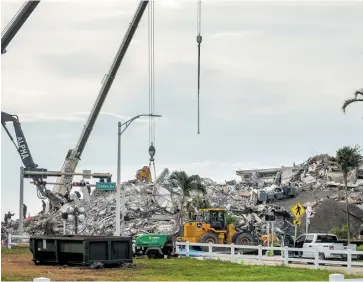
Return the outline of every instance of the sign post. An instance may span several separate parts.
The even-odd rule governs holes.
[[[309,226],[310,222],[310,219],[312,211],[312,207],[309,205],[308,204],[306,211],[306,224],[305,228],[306,226],[306,232],[305,232],[307,235]]]
[[[293,206],[291,207],[291,211],[294,216],[294,218],[293,222],[295,226],[295,241],[297,237],[297,225],[301,225],[301,217],[304,215],[305,211],[304,207],[302,206],[300,202],[298,202]]]

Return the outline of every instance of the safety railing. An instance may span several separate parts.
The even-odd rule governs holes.
[[[28,246],[25,242],[25,245],[19,245],[19,243],[13,241],[18,241],[12,239],[22,239],[22,240],[26,239],[30,239],[30,237],[26,235],[13,235],[9,233],[7,239],[7,248],[20,247],[28,247]],[[23,242],[22,244],[24,244]]]
[[[291,263],[305,263],[312,264],[316,268],[326,264],[333,265],[346,266],[349,274],[354,266],[363,268],[363,262],[355,261],[353,260],[363,255],[363,251],[341,250],[330,250],[323,248],[300,248],[278,247],[253,246],[245,245],[236,245],[232,244],[228,245],[224,244],[215,244],[180,242],[176,242],[176,254],[180,255],[184,255],[188,257],[194,257],[217,258],[234,262],[237,262],[241,260],[257,260],[258,264],[265,264],[265,262],[272,261],[277,262],[283,265],[287,266]],[[199,247],[208,248],[208,251],[195,251],[190,247]],[[337,258],[341,257],[340,260],[329,260],[325,259],[325,256],[329,257],[333,255]],[[279,255],[272,255],[276,252]],[[220,250],[215,250],[216,247]]]

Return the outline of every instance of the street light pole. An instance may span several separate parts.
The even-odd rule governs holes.
[[[117,170],[117,180],[116,203],[116,236],[124,236],[124,227],[125,205],[125,192],[123,187],[122,196],[122,227],[121,224],[121,136],[131,123],[135,120],[139,118],[144,116],[147,117],[162,117],[161,115],[147,114],[142,114],[136,116],[125,122],[121,124],[121,122],[118,122],[118,143]],[[122,127],[125,126],[124,130]]]
[[[120,236],[120,199],[121,179],[121,125],[122,127],[121,122],[118,122],[118,145],[117,164],[117,182],[116,201],[116,236]]]

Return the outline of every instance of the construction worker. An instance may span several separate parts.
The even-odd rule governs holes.
[[[27,207],[24,203],[23,205],[23,218],[26,219],[27,209]]]
[[[77,191],[74,192],[74,193],[77,197],[79,200],[81,198],[81,194]]]
[[[5,214],[4,219],[5,224],[8,224],[8,220],[11,220],[11,217],[15,215],[14,212],[12,215],[10,211],[9,210],[7,214]]]
[[[46,205],[45,201],[43,199],[42,202],[42,212],[40,213],[45,213]]]

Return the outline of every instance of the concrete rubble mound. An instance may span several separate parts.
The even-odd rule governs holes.
[[[206,187],[208,193],[204,196],[193,193],[185,200],[184,218],[188,217],[189,209],[196,211],[196,198],[203,199],[213,207],[222,207],[227,209],[234,220],[235,226],[247,226],[259,235],[266,234],[265,213],[272,212],[277,216],[276,227],[289,232],[292,219],[288,209],[299,200],[305,206],[309,204],[315,209],[324,197],[343,201],[340,191],[343,186],[341,174],[333,158],[326,155],[320,155],[310,159],[301,165],[268,171],[260,170],[236,172],[242,177],[242,182],[232,181],[226,181],[222,184],[217,183],[208,178],[202,178],[202,182]],[[150,233],[164,233],[171,234],[177,231],[178,214],[182,192],[178,185],[169,180],[167,173],[163,172],[163,179],[154,184],[149,184],[135,180],[131,180],[124,183],[126,212],[125,217],[125,235],[134,237],[139,234]],[[42,235],[46,234],[63,235],[62,213],[74,209],[76,205],[84,209],[83,215],[78,217],[78,234],[89,235],[114,235],[115,230],[116,206],[116,193],[112,191],[102,191],[94,190],[92,194],[88,195],[87,191],[83,190],[83,197],[79,199],[73,196],[73,202],[68,203],[59,209],[45,212],[24,221],[24,231],[30,235]],[[360,171],[354,170],[349,177],[349,187],[351,188],[350,201],[358,204],[363,202],[362,192],[363,184]],[[18,231],[18,221],[10,220],[8,224],[2,223],[2,239],[6,236],[7,231],[15,235]],[[267,197],[265,201],[257,202],[255,197],[256,191],[272,191],[272,197]],[[74,234],[75,219],[71,217],[66,220],[66,234]],[[287,187],[294,187],[294,195],[275,191],[285,191]],[[285,194],[281,197],[275,197],[279,193]]]

